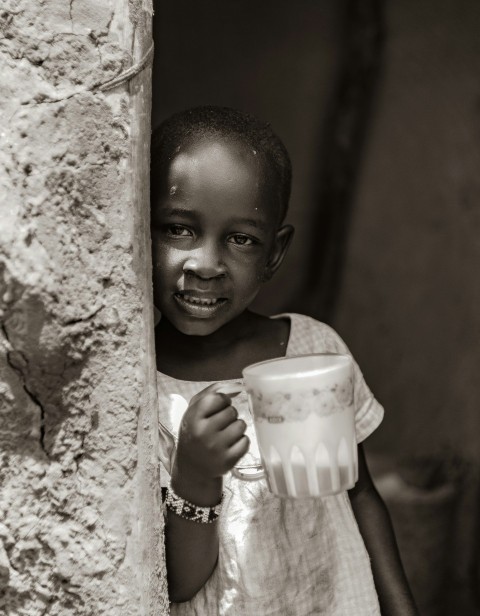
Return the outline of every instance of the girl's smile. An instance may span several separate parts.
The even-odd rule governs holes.
[[[204,336],[212,333],[241,315],[252,302],[261,286],[279,266],[286,248],[287,227],[278,230],[279,205],[269,193],[269,184],[256,153],[244,144],[212,138],[195,142],[180,150],[171,163],[162,184],[163,188],[159,202],[153,205],[152,224],[155,303],[168,321],[183,334]]]
[[[175,293],[174,296],[180,307],[186,314],[200,318],[210,318],[224,306],[228,302],[227,298],[217,297],[208,297],[199,293],[194,290],[184,292],[182,293]]]

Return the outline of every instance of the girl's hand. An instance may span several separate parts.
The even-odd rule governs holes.
[[[173,474],[183,477],[182,484],[186,478],[193,482],[207,483],[219,478],[230,470],[247,451],[249,446],[249,439],[245,434],[246,426],[245,422],[238,418],[237,410],[231,405],[231,398],[229,394],[217,392],[223,384],[216,383],[203,390],[193,397],[182,419],[179,431],[179,435]]]
[[[246,424],[237,418],[237,412],[231,404],[231,394],[220,392],[222,384],[217,382],[198,393],[191,401],[181,421],[171,477],[171,487],[178,496],[200,507],[213,507],[221,501],[223,484],[222,475],[229,471],[248,450],[249,441],[245,434]],[[214,570],[219,554],[218,524],[199,524],[183,518],[168,510],[166,524],[166,555],[169,596],[173,602],[183,602],[191,599],[206,582]]]

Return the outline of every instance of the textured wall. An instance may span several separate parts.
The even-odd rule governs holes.
[[[5,0],[0,11],[1,136],[0,151],[0,613],[11,615],[130,615],[167,613],[163,568],[162,518],[159,507],[156,422],[147,232],[149,113],[149,68],[126,84],[103,93],[97,86],[138,62],[150,45],[151,4],[146,0],[69,0]]]

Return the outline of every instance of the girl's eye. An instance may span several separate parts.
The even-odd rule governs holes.
[[[169,225],[168,227],[168,231],[169,235],[177,237],[187,237],[191,236],[191,233],[189,229],[181,225]]]
[[[240,234],[235,234],[230,237],[230,241],[236,245],[243,246],[249,246],[254,244],[254,240],[250,237],[246,235]]]

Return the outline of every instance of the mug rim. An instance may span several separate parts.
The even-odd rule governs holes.
[[[260,362],[256,362],[247,366],[241,371],[244,378],[249,378],[274,381],[289,378],[295,375],[298,370],[293,369],[289,372],[280,374],[276,373],[268,374],[255,373],[255,369],[268,364],[294,362],[299,359],[320,357],[333,356],[347,361],[339,363],[335,363],[330,366],[324,367],[319,367],[303,370],[301,375],[306,377],[318,374],[324,374],[336,368],[343,366],[352,365],[353,361],[352,356],[346,353],[334,353],[327,352],[323,353],[312,353],[290,356],[286,356],[264,360]]]

